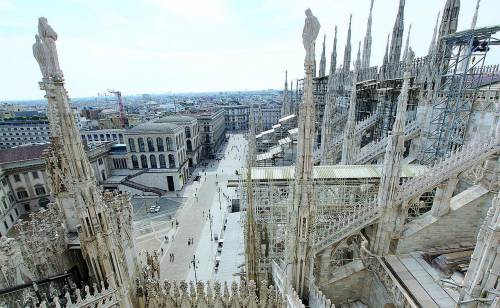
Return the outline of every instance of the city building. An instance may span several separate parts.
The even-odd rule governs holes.
[[[191,168],[196,166],[200,160],[201,151],[202,147],[200,140],[199,133],[199,125],[196,118],[190,116],[182,115],[175,115],[171,116],[166,116],[154,122],[159,123],[171,123],[176,124],[183,127],[185,132],[184,136],[185,140],[186,151],[188,160],[188,166]]]
[[[127,164],[130,169],[143,169],[148,170],[148,180],[155,184],[150,186],[160,186],[165,188],[169,191],[180,190],[183,186],[190,174],[186,142],[185,127],[160,119],[138,125],[126,131],[124,135],[125,140],[128,150],[128,162]]]
[[[281,111],[279,106],[275,106],[271,105],[265,106],[260,105],[260,109],[259,111],[262,123],[262,128],[263,130],[267,130],[271,129],[273,125],[277,124],[279,119],[281,118]]]
[[[206,159],[214,159],[219,150],[220,147],[224,141],[225,137],[226,130],[225,119],[225,112],[222,108],[217,110],[214,110],[202,112],[192,115],[197,119],[199,127],[199,137],[201,142],[202,148],[202,157]]]
[[[227,132],[240,132],[247,131],[249,127],[249,123],[250,105],[236,105],[232,104],[232,105],[223,106],[225,113],[225,124]]]
[[[33,119],[7,119],[3,121],[0,121],[0,149],[6,149],[20,145],[38,143],[45,143],[49,142],[49,123],[47,119],[41,119],[35,118]]]
[[[40,210],[41,207],[46,207],[51,200],[45,162],[43,157],[45,152],[49,147],[49,143],[40,145],[24,145],[2,150],[0,152],[0,234],[6,235],[19,218],[26,214]],[[89,144],[89,149],[86,154],[91,163],[98,184],[103,184],[105,180],[109,177],[112,167],[108,158],[113,142]]]

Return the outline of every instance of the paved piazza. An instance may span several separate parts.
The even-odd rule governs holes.
[[[201,280],[240,280],[238,275],[244,262],[243,228],[240,218],[240,213],[230,213],[231,199],[237,196],[235,188],[227,188],[227,180],[237,178],[235,171],[245,165],[247,149],[247,142],[242,134],[230,135],[228,143],[224,147],[225,158],[220,161],[207,161],[208,167],[199,166],[193,173],[193,175],[181,192],[169,193],[161,198],[150,196],[138,197],[134,198],[134,228],[136,243],[136,247],[139,252],[141,261],[144,262],[145,251],[152,251],[157,250],[161,258],[161,279],[178,280],[184,279],[196,280],[192,262],[194,256],[196,260],[196,279]],[[151,204],[159,204],[161,210],[157,213],[146,213]],[[220,259],[218,271],[214,270],[216,259]],[[219,242],[216,238],[223,240],[222,250],[218,250]],[[188,238],[193,238],[193,244],[188,245]],[[170,254],[174,254],[174,261],[170,262]],[[194,181],[196,174],[200,176],[199,181]],[[208,219],[210,213],[212,224]]]

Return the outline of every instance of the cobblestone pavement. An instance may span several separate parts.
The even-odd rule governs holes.
[[[227,216],[227,211],[231,198],[235,197],[235,188],[226,188],[227,180],[236,178],[235,171],[244,164],[246,157],[246,141],[241,134],[231,136],[225,148],[225,158],[220,161],[209,161],[209,167],[203,171],[200,167],[195,171],[201,176],[200,181],[185,185],[183,196],[186,202],[177,213],[178,228],[174,228],[168,233],[169,243],[162,239],[161,247],[164,251],[161,261],[161,279],[177,280],[186,279],[195,280],[192,262],[194,255],[196,259],[197,279],[202,280],[212,279],[214,275],[214,267],[218,243],[212,238],[216,236],[224,236],[223,226]],[[230,231],[240,233],[243,231],[232,223]],[[239,270],[236,265],[225,270],[225,272]],[[226,254],[235,256],[241,255],[241,251],[236,251]],[[188,245],[188,238],[194,238],[194,244]],[[174,253],[174,262],[170,262],[170,253]],[[241,245],[229,245],[228,249],[232,247],[241,247]],[[212,225],[208,217],[209,211],[212,218]],[[243,237],[230,237],[238,240]],[[219,201],[219,186],[220,190],[220,204]]]

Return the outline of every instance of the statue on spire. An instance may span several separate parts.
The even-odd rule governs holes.
[[[306,17],[302,36],[303,40],[303,44],[306,51],[306,56],[305,61],[308,63],[314,63],[314,49],[315,41],[319,33],[320,24],[317,18],[313,16],[311,11],[312,10],[308,9],[305,11]]]
[[[33,55],[37,61],[41,70],[43,78],[47,78],[49,74],[48,75],[48,70],[46,56],[43,44],[38,34],[36,35],[35,36],[35,42],[32,47],[33,53]]]
[[[56,46],[57,34],[53,29],[48,23],[46,17],[40,17],[38,23],[38,35],[34,38],[36,38],[36,42],[33,46],[33,52],[36,59],[40,67],[43,77],[46,78],[57,76],[61,76],[62,73],[59,66],[58,57]]]

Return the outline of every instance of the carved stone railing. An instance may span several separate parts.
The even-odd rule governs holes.
[[[375,199],[373,201],[367,204],[358,204],[351,213],[340,215],[329,222],[329,227],[321,229],[317,227],[314,247],[317,253],[330,247],[337,242],[357,232],[368,225],[374,222],[379,216],[379,210],[380,210]]]
[[[305,308],[305,306],[302,302],[296,291],[292,289],[286,296],[286,302],[287,308]]]
[[[394,303],[396,307],[416,307],[414,308],[420,307],[412,298],[385,264],[382,258],[377,256],[368,256],[362,260],[369,269],[376,275],[385,288]]]
[[[146,308],[151,308],[162,307],[169,308],[182,307],[186,308],[193,307],[217,308],[226,307],[236,308],[243,307],[255,307],[285,308],[287,303],[279,291],[273,286],[268,286],[265,280],[261,283],[257,297],[257,287],[254,281],[248,281],[248,285],[241,280],[239,287],[235,281],[229,286],[225,281],[223,287],[219,281],[205,283],[200,281],[196,282],[198,283],[182,281],[178,283],[174,282],[165,281],[161,283],[156,279],[149,279],[141,284],[137,291],[137,296]],[[291,306],[301,308],[305,306],[297,306],[295,303],[296,299],[292,298],[295,304]]]
[[[454,152],[447,158],[436,165],[431,167],[429,171],[420,176],[411,179],[407,181],[399,187],[395,200],[396,203],[401,203],[419,196],[437,186],[448,178],[456,176],[478,164],[500,151],[500,146],[494,139],[481,142],[471,143],[464,146],[461,151]]]
[[[354,160],[355,164],[365,164],[377,157],[381,155],[385,152],[386,144],[387,146],[388,137],[384,137],[376,142],[372,142],[364,146],[357,155]],[[405,134],[405,140],[413,139],[417,136],[420,131],[420,127],[418,125],[417,121],[412,121],[406,125]]]
[[[331,302],[314,283],[309,286],[309,307],[314,308],[335,308],[335,306]]]
[[[77,288],[72,296],[68,291],[61,300],[57,295],[53,298],[50,304],[43,300],[38,307],[41,308],[53,307],[58,308],[64,307],[65,308],[104,308],[119,307],[120,298],[116,290],[112,288],[106,288],[101,285],[101,292],[94,284],[94,294],[91,293],[89,286],[86,286],[82,298],[82,291]]]
[[[363,120],[359,121],[356,126],[356,134],[361,134],[366,130],[375,125],[378,119],[378,113],[377,115],[376,113],[371,115]],[[329,151],[335,152],[339,151],[343,143],[343,137],[342,135],[338,135],[334,137],[330,148]],[[318,150],[318,155],[314,156],[315,162],[320,159],[321,159],[321,154],[323,154],[319,151]]]
[[[378,120],[379,116],[377,113],[375,113],[358,122],[355,129],[356,129],[356,132],[362,132],[366,130],[376,124],[377,120]]]

